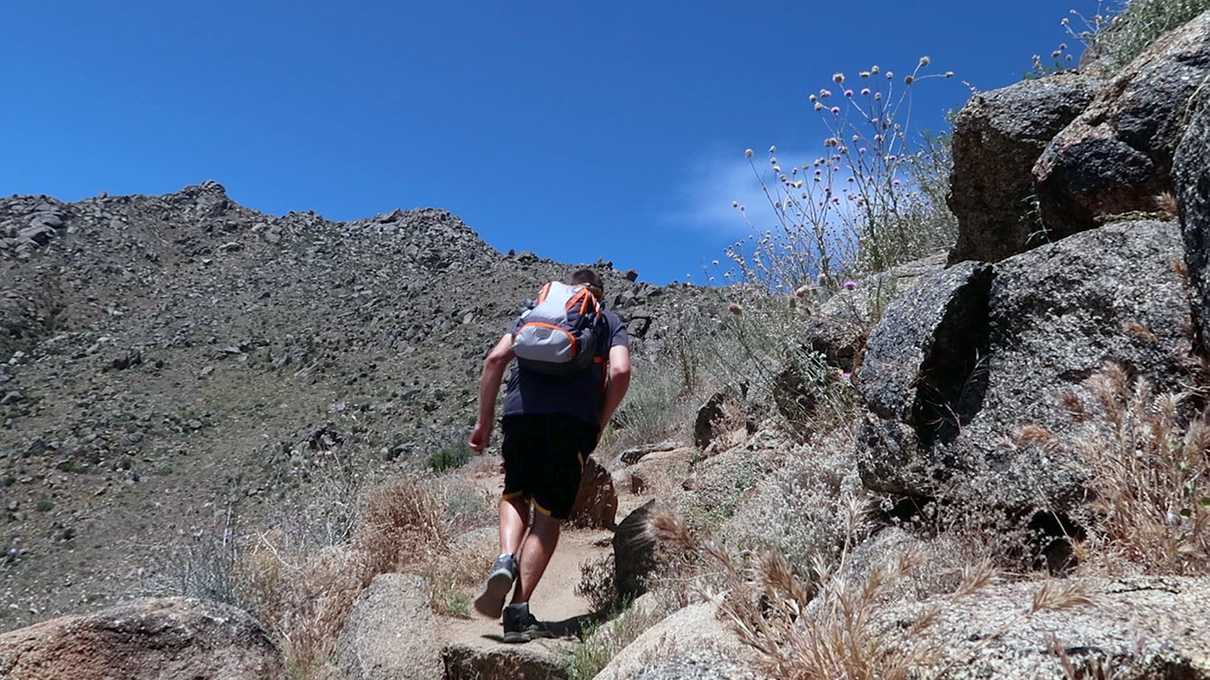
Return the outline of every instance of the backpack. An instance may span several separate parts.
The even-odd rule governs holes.
[[[536,300],[520,316],[513,337],[513,350],[521,367],[543,373],[557,375],[567,375],[587,369],[598,359],[600,342],[607,334],[607,320],[599,302],[586,285],[571,285],[553,281],[541,287]]]

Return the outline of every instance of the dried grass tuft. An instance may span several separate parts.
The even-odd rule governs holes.
[[[1119,572],[1132,567],[1151,574],[1198,575],[1210,573],[1210,425],[1204,412],[1191,419],[1181,415],[1190,395],[1154,395],[1146,381],[1131,382],[1122,368],[1113,365],[1088,380],[1094,398],[1102,410],[1098,428],[1075,443],[1091,474],[1088,484],[1091,496],[1090,536],[1080,553],[1092,563],[1086,569],[1095,572]]]

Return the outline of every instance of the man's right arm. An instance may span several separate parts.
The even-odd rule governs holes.
[[[488,445],[494,425],[495,403],[505,370],[514,357],[512,334],[505,334],[485,358],[480,381],[478,418],[467,444],[476,452],[482,452]]]

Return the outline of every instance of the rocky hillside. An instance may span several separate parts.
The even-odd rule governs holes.
[[[499,254],[452,214],[439,210],[398,211],[352,222],[333,222],[311,212],[272,216],[239,206],[213,181],[163,196],[102,196],[68,204],[46,196],[0,199],[0,516],[0,602],[0,630],[157,588],[168,546],[212,519],[235,498],[250,515],[310,479],[323,456],[366,478],[426,462],[429,455],[460,440],[472,420],[480,358],[541,281],[565,275],[568,267],[524,253]],[[648,285],[598,262],[606,278],[611,305],[626,317],[656,317],[644,346],[658,343],[670,311],[693,292]]]

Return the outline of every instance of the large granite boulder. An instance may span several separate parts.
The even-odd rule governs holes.
[[[1174,175],[1185,247],[1185,260],[1195,290],[1193,297],[1193,315],[1201,352],[1206,354],[1210,333],[1210,159],[1210,99],[1202,98],[1198,102],[1198,110],[1192,116],[1174,160]]]
[[[1101,82],[1091,77],[1077,74],[1060,74],[1049,77],[1024,81],[993,91],[975,94],[954,120],[953,143],[953,166],[947,203],[959,221],[958,240],[948,256],[951,263],[972,260],[995,262],[1046,242],[1032,202],[1035,189],[1032,168],[1050,141],[1079,115],[1091,102]]]
[[[1177,390],[1191,369],[1190,319],[1185,286],[1178,271],[1182,248],[1177,225],[1165,221],[1121,222],[1020,254],[993,266],[965,262],[930,278],[893,304],[873,334],[857,382],[869,411],[858,438],[858,466],[865,486],[881,491],[921,496],[945,495],[1004,507],[1066,510],[1078,501],[1087,471],[1065,443],[1076,434],[1076,426],[1059,403],[1068,392],[1083,396],[1085,380],[1111,360],[1150,380],[1159,390]],[[1064,435],[1041,446],[1014,436],[1023,425],[1038,425]]]
[[[359,597],[348,617],[337,643],[336,657],[341,669],[350,680],[425,680],[442,677],[444,671],[441,649],[436,637],[436,629],[430,605],[429,584],[423,577],[404,574],[384,574],[375,578]]]
[[[141,599],[90,615],[58,618],[0,635],[0,677],[15,680],[49,680],[53,678],[148,680],[268,680],[285,676],[282,656],[255,619],[239,609],[214,602],[185,598]]]
[[[619,653],[596,675],[594,680],[757,680],[765,677],[755,671],[754,654],[740,642],[719,618],[717,603],[705,602],[692,605],[670,615],[647,630]]]
[[[1180,141],[1189,99],[1210,72],[1210,11],[1164,36],[1123,69],[1113,81],[1103,87],[1089,108],[1052,140],[1034,168],[1042,219],[1051,240],[1096,226],[1111,216],[1162,210],[1162,195],[1173,190],[1173,157]]]
[[[934,661],[928,669],[916,669],[913,678],[1033,680],[1067,680],[1071,678],[1114,678],[1210,680],[1210,579],[1140,578],[1122,579],[1083,578],[1040,583],[1030,582],[991,587],[967,597],[944,596],[899,604],[875,614],[875,621],[895,642],[927,650]],[[903,632],[929,612],[936,616],[933,624],[904,637]],[[1033,603],[1048,601],[1055,605],[1030,613]],[[1058,595],[1035,600],[1043,586]],[[1064,671],[1064,658],[1071,671]]]
[[[571,512],[570,520],[574,526],[607,529],[615,527],[618,504],[618,498],[611,474],[592,457],[587,457],[582,470],[581,481]]]

